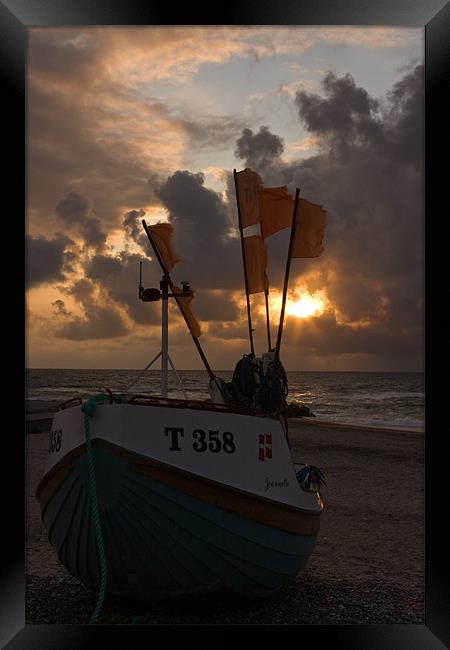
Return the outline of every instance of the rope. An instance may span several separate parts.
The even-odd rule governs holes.
[[[95,469],[90,433],[90,418],[94,415],[97,405],[103,403],[110,402],[110,396],[103,394],[99,394],[92,397],[83,404],[82,411],[84,414],[84,425],[88,466],[89,480],[89,489],[96,535],[97,547],[100,559],[100,581],[99,592],[96,605],[90,620],[88,624],[96,624],[103,606],[106,589],[107,573],[106,556],[100,518],[98,508],[98,503],[96,486]],[[150,618],[150,614],[141,615],[135,615],[130,623],[137,624],[145,623]],[[115,395],[115,401],[122,401],[123,395]]]
[[[109,401],[108,395],[100,394],[92,397],[84,403],[81,410],[84,414],[84,425],[89,478],[89,490],[94,524],[96,536],[97,548],[100,560],[100,579],[99,592],[95,609],[88,624],[96,624],[103,605],[106,589],[107,570],[106,563],[106,557],[98,505],[95,470],[94,460],[90,435],[90,418],[94,415],[97,405]]]

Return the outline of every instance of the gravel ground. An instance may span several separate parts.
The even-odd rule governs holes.
[[[423,434],[329,425],[304,419],[290,421],[290,439],[295,460],[315,464],[323,470],[327,484],[323,491],[325,506],[316,547],[302,573],[290,584],[269,599],[245,598],[224,590],[208,596],[144,603],[107,596],[99,620],[100,624],[154,623],[163,624],[382,624],[424,623],[424,499]],[[96,594],[70,575],[59,561],[48,540],[40,519],[39,506],[34,496],[35,488],[41,477],[47,452],[47,433],[27,435],[27,546],[26,623],[88,623],[96,602]]]

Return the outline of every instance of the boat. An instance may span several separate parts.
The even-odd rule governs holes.
[[[36,492],[48,538],[68,572],[94,590],[122,596],[136,596],[143,599],[176,597],[211,592],[225,587],[250,596],[268,596],[293,580],[304,567],[315,547],[323,506],[320,489],[323,478],[319,469],[294,462],[286,421],[281,410],[229,397],[244,372],[255,365],[255,354],[245,355],[236,368],[234,382],[227,384],[212,372],[201,347],[188,304],[193,292],[187,282],[180,291],[171,281],[167,251],[153,230],[141,221],[163,271],[160,289],[144,289],[140,278],[139,296],[143,301],[162,300],[162,350],[146,368],[161,356],[162,387],[160,396],[128,390],[120,394],[109,389],[87,399],[76,397],[59,405],[52,422],[46,468]],[[168,351],[168,298],[175,298],[210,377],[210,400],[197,400],[167,396],[167,375],[169,362],[175,370]],[[277,371],[281,366],[271,349],[260,364]],[[280,383],[280,374],[271,374]]]

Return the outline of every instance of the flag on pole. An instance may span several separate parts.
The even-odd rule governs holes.
[[[268,280],[266,272],[267,262],[267,252],[265,243],[263,239],[260,235],[256,235],[243,238],[246,270],[247,272],[247,288],[248,294],[256,293],[268,290]]]
[[[293,197],[289,194],[286,186],[281,187],[267,188],[261,186],[260,193],[260,216],[261,236],[265,238],[284,228],[291,227],[292,221],[294,201]]]
[[[323,251],[322,242],[324,234],[326,221],[326,212],[321,205],[312,203],[304,199],[300,199],[297,211],[295,237],[292,245],[291,258],[309,258],[318,257]]]
[[[172,247],[173,226],[168,223],[159,223],[150,226],[148,226],[155,244],[164,262],[166,269],[169,273],[177,262],[181,261],[181,257],[177,256]]]
[[[262,181],[260,176],[255,172],[248,168],[236,173],[237,192],[241,219],[241,225],[242,229],[260,222],[260,210],[259,205],[260,189]]]
[[[189,328],[191,333],[195,338],[199,338],[202,332],[200,325],[197,319],[193,313],[190,304],[193,298],[193,295],[189,296],[184,296],[182,290],[178,287],[174,286],[173,293],[176,294],[176,299],[181,310],[184,316]]]

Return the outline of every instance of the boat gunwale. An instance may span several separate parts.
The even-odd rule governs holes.
[[[125,457],[129,465],[138,465],[143,464],[172,471],[178,475],[190,478],[223,488],[228,491],[247,496],[260,502],[264,502],[291,511],[305,514],[313,516],[320,516],[323,510],[323,502],[319,493],[319,508],[312,510],[299,507],[273,499],[245,491],[239,488],[222,483],[206,477],[199,476],[194,473],[184,469],[176,467],[162,461],[148,457],[111,442],[102,438],[97,437],[92,440],[92,445],[99,444]],[[35,491],[36,498],[39,502],[47,483],[60,471],[62,481],[65,477],[61,471],[64,467],[71,466],[74,459],[81,456],[86,446],[85,441],[83,443],[74,448],[56,463],[41,479]],[[134,456],[137,460],[133,460],[130,456]]]
[[[178,408],[183,408],[193,410],[203,410],[224,413],[243,415],[251,417],[258,417],[281,421],[280,417],[269,415],[262,410],[236,405],[224,404],[207,401],[177,398],[166,398],[142,394],[135,394],[128,398],[124,399],[115,395],[107,389],[109,394],[110,404],[121,404]],[[57,412],[83,405],[83,399],[79,395],[57,405]],[[80,403],[65,406],[76,400],[80,400]]]

